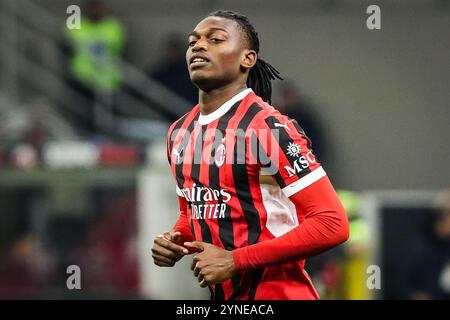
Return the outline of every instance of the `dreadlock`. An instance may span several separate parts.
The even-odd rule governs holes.
[[[261,58],[258,57],[255,65],[250,70],[247,82],[247,86],[253,89],[255,93],[265,101],[271,104],[272,86],[271,81],[277,79],[284,80],[279,75],[279,71],[270,64]],[[246,16],[240,14],[232,11],[224,10],[219,10],[208,15],[211,16],[226,18],[237,22],[245,33],[249,41],[250,49],[255,51],[258,55],[259,51],[259,41],[258,34],[254,27]]]

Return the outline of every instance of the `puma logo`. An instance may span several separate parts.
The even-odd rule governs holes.
[[[175,164],[180,164],[182,162],[183,150],[184,149],[180,149],[180,151],[176,150],[178,149],[173,149],[172,152],[172,156],[175,157]]]
[[[274,123],[274,126],[277,127],[282,127],[289,131],[291,131],[291,129],[287,126],[287,122],[285,122],[285,124],[278,123]]]

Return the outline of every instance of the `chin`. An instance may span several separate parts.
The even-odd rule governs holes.
[[[207,91],[213,88],[214,88],[214,84],[216,81],[212,78],[201,72],[194,72],[190,77],[191,80],[195,86],[204,91]]]

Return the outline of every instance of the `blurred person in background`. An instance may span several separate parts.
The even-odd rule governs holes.
[[[361,214],[361,199],[358,193],[353,191],[340,189],[338,193],[340,199],[343,204],[349,218],[350,230],[350,236],[348,240],[342,247],[343,250],[339,265],[342,281],[342,285],[337,296],[339,299],[350,300],[366,300],[370,298],[370,294],[366,284],[367,276],[366,270],[369,264],[370,244],[370,230],[369,226]]]
[[[0,298],[14,299],[35,298],[40,292],[42,286],[48,282],[55,268],[55,266],[52,254],[49,250],[36,235],[30,232],[23,232],[18,235],[3,248],[0,251]]]
[[[402,281],[403,287],[401,291],[403,292],[403,298],[410,299],[428,300],[433,299],[450,299],[450,189],[440,193],[435,200],[436,212],[432,222],[431,227],[428,233],[418,236],[410,242],[404,250],[405,254],[402,259],[403,277]]]
[[[278,93],[274,100],[274,106],[282,113],[297,121],[300,126],[314,143],[313,150],[317,157],[319,157],[323,163],[327,161],[324,134],[321,128],[320,119],[314,112],[313,106],[309,104],[307,100],[301,95],[292,82],[284,81],[279,84]]]
[[[185,54],[185,41],[180,35],[175,33],[176,34],[169,34],[163,44],[162,57],[158,62],[155,67],[147,69],[147,74],[154,79],[158,81],[166,87],[187,100],[193,104],[196,104],[198,100],[198,90],[191,82],[187,68]],[[172,123],[175,119],[170,119]]]
[[[186,56],[191,80],[199,89],[199,103],[170,127],[167,142],[167,156],[175,180],[180,206],[180,216],[172,230],[158,235],[153,242],[152,254],[155,264],[162,267],[171,267],[186,254],[195,253],[191,268],[201,287],[209,287],[212,299],[220,300],[247,299],[319,299],[318,295],[304,267],[305,259],[331,249],[348,239],[348,221],[343,207],[327,175],[312,153],[310,140],[297,123],[270,106],[272,89],[271,80],[279,78],[278,71],[259,56],[259,41],[257,32],[245,16],[229,11],[217,11],[202,20],[189,35]],[[276,185],[296,208],[273,211],[266,209],[261,189],[260,175],[266,173],[266,183]],[[259,145],[263,152],[255,153],[254,144]],[[241,129],[243,133],[237,136],[236,129]],[[246,151],[238,149],[244,143]]]
[[[71,29],[65,28],[65,36],[64,49],[68,55],[69,83],[88,100],[88,104],[79,106],[86,116],[82,119],[74,119],[75,124],[79,127],[90,132],[97,130],[96,123],[96,117],[95,102],[100,100],[113,108],[114,94],[120,89],[123,78],[121,67],[121,59],[125,48],[126,36],[125,30],[121,22],[116,18],[109,15],[107,5],[102,0],[88,0],[81,12],[81,29]]]

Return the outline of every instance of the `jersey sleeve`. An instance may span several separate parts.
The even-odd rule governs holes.
[[[172,141],[173,143],[175,133],[174,132],[174,127],[176,123],[173,123],[169,128],[166,140],[166,147],[167,159],[170,167],[171,165],[172,167]],[[184,195],[178,186],[176,184],[176,192],[179,197],[184,197]]]
[[[188,219],[187,214],[188,208],[188,204],[185,198],[183,197],[179,197],[180,214],[177,221],[176,222],[172,229],[175,231],[179,231],[181,234],[183,241],[193,241],[194,239]]]
[[[296,121],[278,113],[262,117],[256,120],[252,130],[250,139],[253,158],[261,167],[261,175],[272,175],[279,185],[287,197],[289,197],[304,189],[326,175],[318,160],[315,156],[312,147],[312,143],[303,130]]]
[[[251,245],[239,248],[234,250],[233,254],[236,270],[243,270],[251,268],[261,268],[275,264],[305,259],[314,256],[332,248],[346,241],[349,236],[349,223],[344,209],[328,177],[324,177],[312,185],[301,192],[293,195],[290,199],[296,207],[297,213],[302,220],[302,223],[293,229],[278,237]]]

